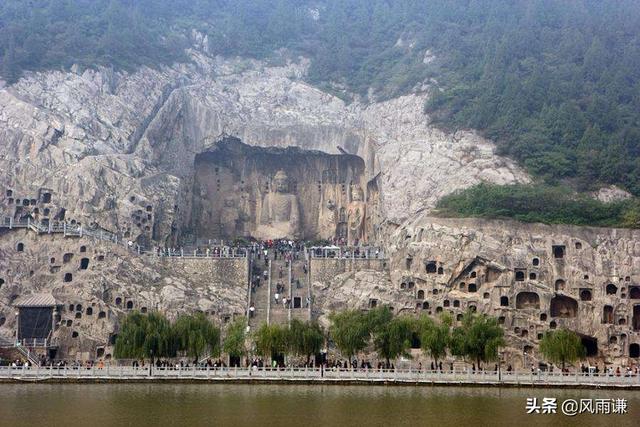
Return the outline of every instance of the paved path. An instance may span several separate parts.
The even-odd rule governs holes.
[[[205,382],[262,382],[285,383],[368,384],[429,385],[519,386],[528,387],[608,388],[640,389],[640,375],[630,376],[597,376],[577,374],[562,375],[558,373],[544,373],[533,374],[529,372],[505,373],[486,372],[474,374],[470,372],[441,372],[406,370],[324,370],[312,368],[261,369],[231,368],[186,368],[178,369],[156,368],[138,368],[119,366],[110,366],[102,368],[50,368],[44,367],[22,368],[0,367],[0,382],[25,382],[42,381],[65,382],[101,382],[105,381],[122,382],[182,381]]]

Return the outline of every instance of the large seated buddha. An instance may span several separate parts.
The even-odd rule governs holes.
[[[294,238],[300,238],[300,216],[298,200],[296,195],[289,193],[288,176],[282,169],[275,174],[273,181],[273,186],[274,190],[266,194],[263,199],[258,224],[255,231],[255,237],[263,239]]]

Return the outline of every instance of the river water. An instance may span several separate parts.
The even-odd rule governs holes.
[[[0,384],[0,426],[52,426],[81,427],[116,426],[184,426],[195,425],[277,427],[292,426],[436,426],[440,427],[513,426],[533,425],[540,426],[640,426],[640,392],[634,391],[454,387],[281,385],[153,384]],[[583,414],[572,417],[561,414],[560,404],[567,399],[627,399],[629,412],[625,415],[601,415]],[[543,397],[556,398],[559,405],[557,414],[526,414],[527,397],[537,397],[540,404]]]

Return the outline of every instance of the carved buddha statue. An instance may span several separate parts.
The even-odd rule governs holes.
[[[361,188],[355,184],[352,188],[351,201],[348,206],[347,213],[347,221],[348,243],[353,244],[363,241],[365,236],[365,220],[366,206]]]
[[[262,202],[261,213],[258,225],[256,229],[256,237],[265,239],[290,238],[298,238],[300,233],[300,216],[298,200],[296,195],[289,193],[288,178],[284,171],[280,170],[275,175],[273,181],[274,190],[265,195]]]

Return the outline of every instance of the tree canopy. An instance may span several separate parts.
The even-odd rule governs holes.
[[[481,361],[491,361],[497,359],[499,348],[505,346],[504,333],[503,329],[499,325],[497,319],[483,314],[477,314],[469,310],[465,314],[462,320],[462,325],[454,328],[451,337],[451,350],[454,355],[468,357],[476,362],[479,369]]]
[[[388,365],[390,360],[396,359],[401,356],[407,358],[411,358],[409,351],[411,344],[413,335],[416,329],[416,319],[408,316],[397,316],[376,329],[373,336],[373,343],[379,357],[384,358]]]
[[[505,186],[483,183],[444,197],[437,203],[438,215],[459,217],[511,218],[526,222],[539,222],[549,224],[565,224],[631,228],[640,228],[640,202],[637,198],[614,202],[605,203],[584,195],[579,195],[567,187],[540,185],[509,185]]]
[[[242,317],[238,317],[232,321],[227,328],[223,343],[223,351],[228,354],[232,358],[238,358],[246,354],[246,318]]]
[[[436,363],[445,356],[451,339],[451,330],[452,319],[450,315],[443,314],[438,322],[427,316],[422,316],[418,322],[420,337],[421,347],[424,352],[432,357]]]
[[[350,359],[359,352],[365,349],[369,341],[371,332],[369,323],[366,314],[359,310],[346,310],[344,311],[331,313],[330,317],[331,325],[329,329],[330,336],[338,348],[344,355]]]
[[[560,364],[562,369],[565,370],[565,364],[574,362],[585,357],[586,351],[579,336],[574,332],[564,329],[546,332],[540,342],[539,348],[544,357],[553,363]]]
[[[136,311],[128,315],[124,320],[121,326],[116,340],[114,354],[115,358],[121,358],[142,359],[147,358],[151,359],[163,357],[175,357],[179,348],[179,341],[176,332],[168,320],[161,314],[157,312],[152,312],[148,314],[142,314]]]
[[[290,322],[288,334],[288,347],[291,354],[298,356],[305,356],[308,363],[312,355],[319,354],[324,342],[324,334],[322,329],[317,322],[303,322],[297,319],[294,319]]]
[[[179,350],[199,361],[201,356],[206,355],[213,357],[217,357],[220,353],[220,329],[216,326],[202,313],[198,313],[191,315],[183,315],[178,318],[174,326],[175,331],[179,344]]]
[[[277,355],[285,353],[288,341],[288,331],[286,327],[275,324],[270,324],[264,323],[254,332],[254,338],[257,354],[265,358],[275,359]]]

